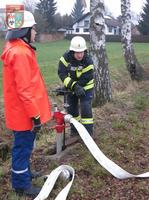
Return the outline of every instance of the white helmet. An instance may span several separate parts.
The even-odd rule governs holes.
[[[71,41],[69,50],[77,52],[82,52],[86,50],[87,50],[87,48],[86,43],[84,38],[80,36],[77,36],[73,37]]]
[[[28,11],[24,11],[24,22],[21,28],[31,27],[36,24],[34,17],[32,13]]]
[[[30,12],[25,10],[24,13],[24,18],[22,26],[18,27],[21,28],[27,28],[31,27],[36,24],[33,14]],[[8,26],[8,30],[15,29],[12,27]]]

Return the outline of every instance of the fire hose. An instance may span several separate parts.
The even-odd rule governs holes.
[[[137,175],[132,174],[126,171],[119,166],[107,157],[104,155],[95,142],[89,134],[84,126],[76,120],[70,115],[61,113],[62,115],[59,116],[58,113],[56,113],[59,119],[60,117],[60,126],[61,127],[57,126],[57,133],[61,133],[62,129],[62,125],[64,129],[64,122],[67,123],[73,124],[77,130],[81,138],[86,146],[89,150],[90,152],[100,165],[104,168],[116,178],[118,179],[137,178],[149,178],[149,172],[144,173]],[[64,200],[66,199],[74,179],[75,172],[73,168],[69,166],[65,165],[62,165],[57,168],[51,172],[52,173],[46,177],[48,177],[46,181],[39,194],[34,200],[45,200],[49,195],[58,177],[61,175],[67,179],[71,177],[71,179],[67,185],[65,187],[58,195],[55,200]],[[59,151],[63,150],[59,148]],[[60,128],[60,132],[59,132],[59,128]],[[58,119],[57,122],[59,123]]]
[[[47,179],[42,188],[40,192],[36,198],[33,200],[43,200],[47,199],[53,188],[55,184],[55,183],[59,176],[61,176],[65,179],[71,178],[71,179],[67,185],[63,188],[57,196],[55,200],[66,200],[67,197],[70,189],[72,185],[74,179],[75,173],[74,169],[71,167],[67,165],[62,165],[52,171],[50,174],[51,175],[47,175]]]
[[[116,164],[104,155],[95,142],[89,134],[83,125],[76,120],[71,116],[70,115],[66,115],[65,117],[65,121],[73,124],[77,130],[79,134],[86,146],[89,150],[93,156],[98,162],[101,166],[102,166],[116,178],[120,179],[135,178],[149,178],[149,172],[143,173],[144,174],[135,175],[128,172],[123,169]]]

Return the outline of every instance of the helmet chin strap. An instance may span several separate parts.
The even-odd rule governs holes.
[[[23,40],[28,43],[31,43],[31,29],[33,28],[29,27],[28,30],[27,34],[22,37]]]
[[[29,42],[27,37],[23,37],[23,39],[22,37],[23,41],[29,44],[31,42]]]
[[[27,43],[29,45],[31,45],[29,46],[35,50],[36,50],[36,47],[31,44],[31,31],[32,27],[30,27],[27,33],[23,38],[22,36],[23,41]]]

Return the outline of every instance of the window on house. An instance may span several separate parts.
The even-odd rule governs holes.
[[[117,30],[118,29],[114,28],[114,35],[117,35]]]
[[[89,29],[88,28],[84,28],[83,31],[85,32],[89,32]]]
[[[76,32],[79,32],[79,28],[76,28]]]
[[[112,26],[109,26],[108,29],[111,34],[112,31]]]
[[[89,27],[89,20],[85,20],[84,23],[84,27]]]
[[[117,34],[121,35],[121,28],[119,28],[119,33]]]

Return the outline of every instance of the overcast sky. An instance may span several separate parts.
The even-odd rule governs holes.
[[[70,14],[75,2],[77,1],[75,0],[57,0],[58,10],[61,14],[65,14],[66,13]],[[107,6],[110,12],[111,12],[116,16],[120,15],[121,11],[120,13],[120,0],[104,0],[105,6]],[[137,13],[138,14],[139,14],[142,8],[142,7],[146,1],[147,0],[130,0],[131,4],[131,10]],[[90,0],[86,0],[87,6],[87,11],[89,11],[89,8]]]
[[[63,15],[67,13],[68,14],[70,14],[73,8],[74,4],[77,1],[75,0],[54,0],[57,1],[58,11],[59,13],[60,11],[61,15]],[[111,13],[115,16],[117,16],[121,14],[120,11],[120,0],[104,0],[105,4],[108,8]],[[138,14],[140,14],[142,7],[146,1],[147,0],[130,0],[131,4],[131,10]],[[20,0],[0,0],[0,7],[7,2],[12,3],[12,2],[17,3],[22,1]],[[87,11],[89,11],[89,8],[90,0],[86,0],[87,6],[86,12]],[[29,0],[31,1],[33,0]],[[37,1],[39,0],[35,0]]]

